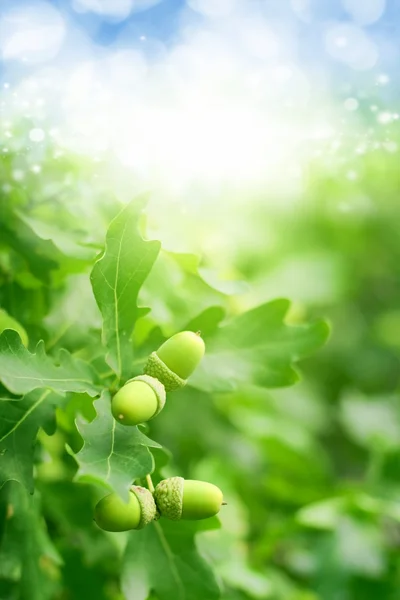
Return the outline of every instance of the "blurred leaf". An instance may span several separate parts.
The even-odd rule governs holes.
[[[198,270],[199,257],[188,254],[176,254],[162,251],[152,271],[141,292],[141,297],[144,302],[152,307],[151,315],[158,326],[162,327],[166,334],[170,335],[180,329],[197,314],[213,306],[220,304],[223,300],[223,294],[209,286],[200,276]]]
[[[21,257],[34,277],[47,284],[50,280],[51,274],[58,266],[57,260],[59,253],[51,241],[45,241],[41,239],[33,232],[31,228],[24,223],[11,211],[7,211],[4,216],[0,214],[0,235],[1,245],[9,246],[17,255]]]
[[[379,445],[382,449],[387,451],[399,449],[400,445],[400,404],[397,397],[363,397],[359,392],[348,392],[344,396],[341,403],[340,414],[340,418],[347,432],[355,442],[363,446],[367,447]]]
[[[29,491],[33,493],[33,474],[34,446],[38,431],[41,427],[48,431],[53,432],[55,427],[55,412],[56,408],[66,402],[66,398],[49,390],[37,389],[29,393],[20,400],[0,400],[0,488],[7,480],[16,480],[26,487]]]
[[[348,516],[345,516],[340,519],[336,533],[336,552],[345,569],[352,572],[362,574],[372,579],[382,576],[385,570],[384,541],[383,534],[379,527],[373,523],[355,519]]]
[[[326,500],[308,505],[299,510],[296,516],[296,520],[302,525],[319,529],[324,529],[331,530],[335,528],[345,511],[347,502],[345,498],[337,497],[339,498],[330,498]]]
[[[89,279],[87,274],[75,274],[66,278],[64,286],[58,293],[54,293],[54,301],[51,309],[44,319],[44,323],[51,336],[46,344],[46,349],[57,347],[61,344],[73,350],[90,345],[93,330],[101,329],[101,316],[95,301]],[[100,334],[95,341],[99,348]]]
[[[209,286],[215,289],[221,293],[227,295],[238,295],[248,291],[249,287],[244,281],[232,279],[225,279],[220,276],[214,269],[202,267],[198,271],[199,274]]]
[[[130,534],[123,564],[122,577],[122,587],[126,600],[146,600],[151,590],[155,592],[158,600],[217,600],[220,596],[220,592],[211,568],[199,554],[196,548],[194,537],[197,530],[196,525],[186,522],[170,522],[165,519],[154,523],[144,529]]]
[[[203,337],[206,337],[214,334],[223,318],[225,317],[225,312],[223,308],[219,306],[211,306],[192,319],[183,329],[197,332],[195,331],[200,331]]]
[[[7,329],[12,329],[16,331],[19,335],[24,346],[28,346],[29,340],[26,332],[22,325],[16,320],[7,313],[4,309],[0,309],[0,333]]]
[[[85,392],[92,396],[98,395],[98,390],[93,382],[93,373],[90,367],[82,361],[74,358],[65,350],[60,351],[57,366],[53,359],[46,355],[43,342],[38,343],[35,354],[30,353],[23,345],[17,332],[13,330],[5,330],[0,336],[0,378],[4,385],[14,394],[23,394],[37,388],[47,387],[60,392]]]
[[[49,522],[57,525],[57,533],[62,545],[63,559],[71,548],[77,548],[87,568],[97,564],[105,576],[110,569],[110,565],[118,566],[117,560],[124,547],[122,534],[121,551],[115,542],[116,538],[107,534],[96,525],[93,520],[93,510],[95,505],[104,493],[102,489],[92,485],[87,485],[70,481],[59,481],[45,482],[41,481],[37,483],[41,494],[43,513]]]
[[[8,501],[8,517],[5,534],[0,547],[0,565],[5,561],[17,563],[20,567],[19,600],[52,600],[58,586],[57,581],[59,575],[58,568],[61,563],[60,557],[49,538],[42,518],[40,514],[40,508],[37,495],[30,497],[19,484],[14,483],[7,485]]]
[[[145,241],[138,232],[138,224],[141,211],[146,199],[142,198],[133,201],[124,208],[110,224],[107,234],[105,251],[92,270],[91,280],[95,297],[103,317],[103,336],[104,342],[109,351],[110,365],[120,377],[130,374],[132,358],[132,352],[130,339],[137,319],[149,310],[137,307],[137,301],[139,290],[149,273],[156,259],[160,249],[160,243],[156,241]]]
[[[247,566],[242,562],[233,560],[229,562],[221,569],[223,577],[227,581],[229,585],[242,590],[247,593],[250,597],[262,600],[266,600],[269,598],[275,598],[275,590],[272,581],[264,574],[258,573]]]
[[[113,418],[110,408],[111,397],[108,392],[104,391],[101,396],[94,404],[97,414],[96,418],[88,424],[78,420],[78,429],[84,440],[84,446],[75,456],[79,468],[75,479],[99,483],[112,490],[124,497],[135,479],[143,477],[153,471],[154,463],[149,447],[156,447],[160,446],[141,433],[137,427],[130,427],[121,425]]]
[[[28,225],[33,232],[40,238],[44,240],[49,240],[64,254],[81,260],[90,261],[94,258],[94,251],[86,246],[82,245],[82,232],[67,231],[55,223],[48,223],[43,220],[17,212],[16,213],[21,221]]]
[[[63,553],[64,566],[63,571],[64,594],[70,599],[81,598],[101,600],[110,600],[109,590],[107,590],[107,580],[109,575],[102,565],[88,564],[82,555],[80,548],[71,547],[65,549]]]
[[[231,391],[241,384],[253,383],[265,387],[278,387],[292,384],[299,378],[292,364],[319,348],[327,339],[329,331],[328,325],[321,320],[307,325],[288,326],[283,322],[290,305],[287,300],[277,300],[258,307],[240,315],[221,327],[210,340],[206,339],[207,351],[204,359],[191,379],[191,384],[206,391]]]

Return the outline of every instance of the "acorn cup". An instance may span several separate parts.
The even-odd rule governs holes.
[[[182,520],[199,520],[209,518],[217,514],[224,503],[222,491],[215,485],[205,482],[193,480],[186,480],[181,477],[173,477],[161,481],[156,487],[154,493],[155,502],[159,511],[162,516],[174,521]]]
[[[146,364],[144,371],[146,374],[156,378],[165,386],[165,391],[173,391],[184,386],[188,377],[192,374],[200,362],[204,355],[205,349],[205,344],[199,333],[195,333],[190,331],[185,331],[176,334],[163,343],[157,351],[151,354]]]
[[[138,529],[141,529],[152,521],[157,518],[157,510],[153,496],[146,488],[139,486],[131,486],[129,493],[129,499],[127,503],[122,500],[117,494],[112,493],[102,498],[95,507],[94,516],[94,520],[101,529],[111,532],[119,532]]]
[[[166,395],[164,385],[157,379],[148,375],[140,375],[128,381],[114,396],[111,403],[111,410],[114,417],[117,421],[123,425],[132,426],[148,421],[158,415],[165,405]]]

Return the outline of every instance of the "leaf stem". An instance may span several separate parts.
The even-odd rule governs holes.
[[[99,378],[101,379],[105,379],[115,374],[115,371],[111,369],[109,371],[102,373],[99,374]]]
[[[146,482],[150,492],[153,494],[155,490],[152,480],[151,475],[149,474],[147,475],[146,476]]]

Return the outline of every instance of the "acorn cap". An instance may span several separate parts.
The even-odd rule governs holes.
[[[149,357],[144,369],[144,373],[149,376],[158,380],[164,385],[166,392],[174,391],[185,386],[187,381],[181,378],[175,373],[169,369],[165,363],[160,359],[156,352],[153,352]]]
[[[141,529],[152,521],[156,519],[157,509],[153,496],[148,489],[140,486],[131,486],[130,490],[133,492],[138,500],[141,510],[141,515],[139,523],[136,529]]]
[[[156,395],[157,403],[157,409],[151,418],[151,419],[157,416],[165,406],[166,398],[166,391],[165,387],[161,381],[153,376],[148,374],[144,374],[135,377],[127,381],[125,385],[131,382],[136,381],[141,381],[148,384],[152,389]]]
[[[154,497],[158,508],[162,516],[174,521],[180,520],[182,515],[184,480],[182,477],[173,477],[161,481],[155,488]]]

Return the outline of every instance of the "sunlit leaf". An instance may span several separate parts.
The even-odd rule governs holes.
[[[0,239],[3,245],[7,246],[23,260],[29,271],[35,278],[47,284],[50,280],[51,274],[58,266],[58,252],[52,242],[47,240],[43,240],[34,233],[31,228],[22,221],[10,210],[4,216],[0,214]]]
[[[138,230],[138,223],[145,199],[141,197],[127,205],[115,218],[108,229],[104,254],[96,263],[92,271],[91,280],[95,297],[103,317],[103,336],[104,342],[109,351],[110,365],[119,376],[129,375],[132,358],[130,337],[137,319],[148,312],[148,309],[137,307],[138,294],[156,259],[160,249],[160,243],[156,241],[145,241],[141,236]]]
[[[49,223],[44,220],[17,212],[19,218],[42,240],[51,240],[55,247],[59,249],[64,254],[80,260],[85,260],[90,261],[93,257],[94,251],[80,243],[82,238],[82,232],[67,231],[55,223]]]
[[[152,308],[151,316],[159,326],[163,328],[167,334],[171,334],[184,327],[186,323],[205,310],[223,302],[223,294],[207,284],[200,275],[198,269],[199,257],[189,254],[179,254],[162,251],[153,269],[140,294],[141,299]]]
[[[220,327],[214,336],[206,339],[206,356],[190,381],[191,384],[207,391],[216,391],[220,392],[233,390],[239,385],[252,383],[264,387],[278,387],[293,384],[299,377],[292,364],[317,349],[326,341],[329,331],[328,325],[323,321],[297,326],[286,325],[284,321],[290,303],[285,300],[277,300],[262,305],[238,316]]]

